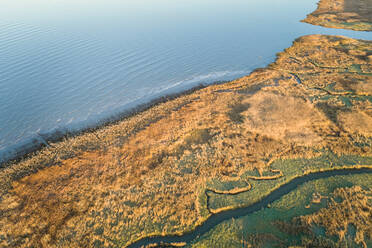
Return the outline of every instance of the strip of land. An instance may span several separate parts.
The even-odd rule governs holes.
[[[372,42],[333,36],[312,35],[298,38],[290,48],[279,54],[276,62],[264,69],[257,70],[248,76],[225,84],[213,85],[155,106],[113,125],[50,145],[24,161],[12,164],[0,171],[0,246],[23,247],[121,247],[147,236],[182,233],[193,229],[202,223],[212,214],[208,209],[228,209],[248,204],[262,197],[262,192],[268,193],[293,176],[302,175],[308,171],[337,168],[346,164],[351,168],[358,164],[369,165],[372,154]],[[210,198],[208,203],[204,192],[211,189],[217,192],[235,192],[246,191],[253,196],[248,199],[228,199]],[[255,180],[251,178],[269,178],[274,180]],[[277,177],[279,169],[283,174]]]
[[[321,0],[318,4],[318,8],[312,13],[308,15],[306,19],[302,21],[312,24],[331,28],[349,29],[359,31],[372,31],[372,0]]]

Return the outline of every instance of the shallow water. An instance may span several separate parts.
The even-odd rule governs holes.
[[[329,29],[298,22],[316,8],[316,0],[224,0],[184,1],[162,0],[153,1],[147,0],[108,0],[104,1],[92,0],[33,0],[2,0],[0,4],[0,161],[7,158],[18,145],[29,141],[39,133],[46,133],[65,128],[74,129],[81,128],[159,96],[183,90],[202,83],[233,79],[247,74],[257,67],[263,67],[274,60],[276,53],[291,45],[292,41],[299,36],[316,33],[345,35],[356,38],[372,39],[371,33]]]

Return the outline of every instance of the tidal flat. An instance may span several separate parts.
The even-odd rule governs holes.
[[[0,171],[1,198],[0,207],[0,242],[1,246],[22,247],[124,247],[142,238],[158,235],[182,234],[192,230],[212,215],[231,209],[248,205],[259,200],[290,179],[312,172],[347,168],[372,167],[371,58],[372,42],[338,36],[310,35],[296,39],[292,46],[277,55],[277,60],[266,68],[256,70],[246,77],[219,85],[213,85],[156,105],[149,109],[127,118],[120,122],[56,143],[52,143],[29,158],[9,165]],[[355,225],[357,233],[365,233]],[[367,174],[367,181],[371,181],[371,175]]]

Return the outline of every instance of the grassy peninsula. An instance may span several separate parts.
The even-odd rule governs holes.
[[[318,4],[318,8],[312,13],[308,15],[306,19],[302,21],[315,25],[319,25],[331,28],[336,28],[349,29],[359,31],[372,31],[372,0],[321,0]]]
[[[231,82],[207,87],[157,105],[115,124],[52,144],[28,158],[0,170],[0,246],[21,247],[124,247],[141,238],[154,235],[181,234],[200,224],[211,215],[226,210],[251,204],[292,178],[314,171],[372,166],[372,42],[336,36],[311,35],[298,38],[290,48],[278,54],[277,60],[266,68],[257,70],[247,76]],[[325,218],[320,211],[307,221],[317,223]],[[357,233],[365,232],[356,225]],[[369,173],[365,180],[372,181]],[[355,188],[351,192],[360,190]]]

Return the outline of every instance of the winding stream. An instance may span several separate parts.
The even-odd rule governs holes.
[[[176,235],[161,236],[145,237],[129,245],[128,248],[145,247],[148,245],[158,245],[159,248],[163,245],[174,243],[189,242],[209,231],[217,225],[226,220],[233,218],[238,218],[255,212],[267,206],[298,187],[298,186],[310,181],[335,176],[357,174],[363,174],[365,173],[372,174],[372,168],[365,167],[357,169],[353,168],[336,170],[311,173],[300,177],[295,178],[271,192],[269,195],[265,196],[262,200],[245,207],[224,211],[210,216],[202,225],[198,226],[192,231],[180,236]]]

